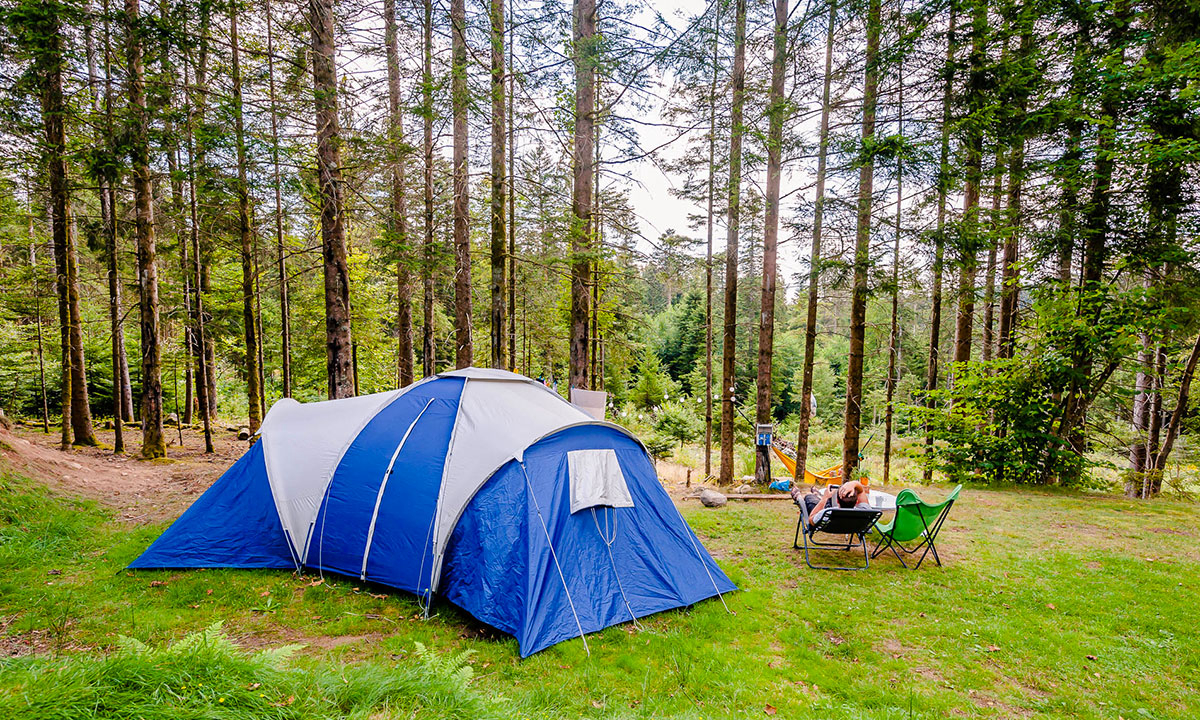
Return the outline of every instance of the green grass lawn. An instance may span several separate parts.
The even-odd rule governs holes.
[[[521,661],[514,641],[443,603],[424,622],[414,598],[339,578],[260,571],[127,572],[123,569],[164,527],[122,524],[94,503],[53,496],[30,481],[4,474],[0,479],[0,653],[0,718],[394,717],[640,717],[935,718],[948,717],[1192,718],[1200,705],[1200,653],[1196,629],[1200,512],[1195,504],[1163,500],[1134,504],[1119,498],[1021,490],[965,490],[942,534],[944,568],[928,563],[916,572],[882,557],[863,573],[810,571],[791,547],[796,515],[789,503],[734,503],[714,511],[685,500],[682,512],[741,591],[726,597],[731,615],[717,599],[589,636],[590,659],[575,639]],[[220,620],[233,646],[208,627]],[[289,658],[280,646],[304,645]],[[946,488],[921,489],[936,500]]]

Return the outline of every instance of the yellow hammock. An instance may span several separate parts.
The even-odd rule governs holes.
[[[818,473],[813,473],[810,469],[805,468],[805,483],[812,485],[827,485],[833,483],[840,483],[842,464],[839,463]],[[796,459],[781,451],[778,447],[772,446],[772,450],[779,461],[783,463],[790,476],[794,477],[796,470]]]

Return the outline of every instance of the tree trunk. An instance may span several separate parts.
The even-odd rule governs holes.
[[[1152,349],[1149,333],[1143,331],[1140,337],[1141,345],[1137,357],[1138,370],[1136,375],[1132,414],[1132,428],[1135,434],[1135,441],[1130,445],[1129,456],[1130,467],[1126,476],[1125,489],[1126,496],[1132,498],[1140,496],[1143,478],[1148,466],[1147,438],[1146,433],[1149,427],[1153,370],[1151,363]],[[1149,275],[1145,283],[1149,285]]]
[[[978,267],[978,259],[969,251],[962,256],[959,275],[958,304],[956,319],[953,363],[968,363],[971,359],[974,312],[975,280]],[[970,204],[976,208],[978,203],[978,192],[964,192],[964,206]],[[969,182],[966,189],[972,189]]]
[[[926,407],[932,411],[935,404],[933,392],[937,390],[939,377],[945,235],[945,224],[950,170],[949,165],[950,136],[955,54],[957,49],[955,36],[957,16],[957,2],[952,2],[950,7],[942,100],[941,138],[937,184],[938,190],[938,204],[934,240],[935,244],[932,272],[929,351],[926,379]],[[925,454],[927,458],[933,452],[933,437],[926,422],[925,431]],[[926,462],[923,469],[923,479],[927,484],[932,480],[933,464]]]
[[[342,172],[340,162],[340,130],[338,114],[334,27],[334,0],[309,0],[316,126],[318,179],[321,202],[321,228],[326,318],[326,362],[329,398],[334,399],[354,396],[354,389],[348,263],[342,208]]]
[[[259,268],[259,259],[261,252],[257,230],[255,230],[253,236],[253,273],[255,329],[257,336],[257,361],[260,409],[260,417],[265,417],[267,410],[265,395],[266,380],[265,373],[263,318],[261,303],[261,272]]]
[[[842,464],[842,476],[844,481],[852,480],[858,467],[861,412],[863,359],[866,324],[866,305],[868,288],[869,250],[874,162],[873,154],[868,154],[862,161],[860,171],[853,286],[850,317],[849,357],[847,371]],[[881,28],[881,0],[870,0],[868,10],[863,103],[862,134],[864,145],[869,148],[874,140],[879,78],[879,51]]]
[[[732,78],[732,99],[730,121],[730,150],[728,188],[727,234],[725,256],[725,290],[722,347],[721,428],[721,451],[719,481],[723,486],[732,483],[734,456],[734,397],[736,377],[736,332],[739,226],[741,206],[741,182],[743,129],[743,112],[745,93],[746,0],[735,0],[735,33]]]
[[[407,386],[414,381],[412,320],[411,311],[411,266],[407,204],[405,189],[407,150],[405,146],[400,100],[399,45],[394,0],[384,0],[385,37],[387,61],[390,129],[390,145],[392,150],[390,244],[396,257],[397,307],[397,379],[399,387]]]
[[[1006,222],[1006,228],[1001,278],[1001,296],[997,354],[1001,358],[1014,358],[1018,302],[1019,298],[1019,270],[1018,259],[1022,220],[1021,216],[1022,186],[1024,178],[1025,136],[1019,133],[1012,143],[1009,155]],[[1026,10],[1021,18],[1021,37],[1018,48],[1018,60],[1020,71],[1034,72],[1029,62],[1033,51],[1033,14]],[[1018,116],[1023,121],[1026,114],[1029,92],[1021,86],[1015,104]]]
[[[709,118],[706,235],[705,284],[705,461],[704,471],[706,479],[712,476],[713,379],[713,248],[714,226],[716,123],[716,101],[717,83],[720,65],[720,26],[722,3],[715,3],[713,7],[714,17],[711,31],[713,36],[712,61],[712,72],[709,90]]]
[[[1100,93],[1099,123],[1092,180],[1091,197],[1086,207],[1083,228],[1084,250],[1082,266],[1080,312],[1091,323],[1098,317],[1105,303],[1103,281],[1108,258],[1107,241],[1112,198],[1112,182],[1116,165],[1115,155],[1121,112],[1124,106],[1123,80],[1120,74],[1107,76]],[[1083,426],[1087,399],[1092,393],[1094,356],[1086,341],[1082,337],[1076,341],[1072,359],[1072,379],[1070,384],[1066,417],[1071,419],[1072,426],[1064,436],[1069,438],[1076,451],[1083,452]],[[1114,8],[1113,29],[1108,46],[1117,49],[1119,63],[1124,60],[1124,40],[1127,34],[1130,11],[1128,0],[1118,0]]]
[[[1156,475],[1160,475],[1164,469],[1178,434],[1183,416],[1188,410],[1190,386],[1194,376],[1197,363],[1200,359],[1200,336],[1197,336],[1185,365],[1180,381],[1179,391],[1175,407],[1167,426],[1160,448],[1154,458],[1152,469]],[[1151,494],[1155,494],[1159,487],[1152,487]],[[1161,479],[1157,479],[1156,483],[1161,483]]]
[[[891,286],[891,309],[888,356],[888,373],[886,381],[885,426],[883,458],[882,484],[886,486],[890,479],[894,409],[893,403],[897,381],[896,375],[900,341],[900,334],[898,318],[899,294],[899,267],[900,263],[903,201],[903,159],[898,155],[897,162],[895,231],[893,242],[893,256]],[[897,136],[904,137],[903,56],[900,56],[897,77]],[[904,18],[901,14],[898,31],[900,36],[904,36]]]
[[[134,411],[132,382],[123,328],[123,320],[121,320],[120,344],[118,348],[119,354],[119,369],[122,377],[121,386],[121,401],[123,405],[122,416],[126,422],[136,419],[136,415]],[[112,200],[110,204],[115,210],[116,206],[116,189],[110,186],[109,190]],[[120,293],[118,292],[118,305],[121,305]]]
[[[508,188],[509,210],[509,253],[508,260],[509,280],[508,284],[509,300],[508,308],[509,328],[509,370],[517,371],[517,257],[516,158],[516,128],[512,114],[512,108],[516,103],[516,74],[512,60],[512,43],[509,43],[509,104],[508,108],[509,118],[508,130],[509,160],[509,184]],[[509,17],[512,17],[512,0],[509,0]],[[523,368],[528,373],[530,368]]]
[[[102,221],[105,235],[105,253],[107,269],[108,305],[111,342],[114,426],[114,454],[125,453],[124,423],[133,417],[127,408],[131,403],[131,391],[125,358],[119,270],[118,236],[116,214],[116,178],[105,173],[99,180],[98,192],[100,200]],[[114,137],[111,38],[108,0],[104,0],[102,8],[103,13],[104,99],[104,134],[110,143]]]
[[[77,257],[75,248],[74,225],[71,214],[64,118],[67,111],[63,95],[64,41],[57,9],[46,9],[41,19],[45,47],[37,49],[36,70],[41,87],[41,103],[47,152],[53,243],[55,250],[63,358],[63,419],[62,442],[64,449],[71,444],[93,446],[97,444],[92,427],[82,343],[82,332],[77,281]]]
[[[603,239],[602,233],[603,229],[600,208],[601,135],[598,115],[594,122],[592,212],[591,216],[593,257],[589,260],[592,268],[590,283],[591,290],[588,359],[588,390],[600,390],[599,380],[597,376],[599,351],[599,311],[601,284],[600,262],[602,257]],[[595,84],[595,93],[594,104],[601,104],[601,83],[597,76]]]
[[[988,250],[984,284],[984,317],[981,341],[982,361],[986,363],[992,359],[995,343],[996,267],[998,251],[997,241],[1001,226],[1001,198],[1003,174],[1002,166],[1003,160],[1002,152],[997,149],[993,178],[991,203],[990,236],[987,241]]]
[[[166,451],[162,414],[161,353],[159,327],[159,308],[152,178],[149,162],[149,122],[146,103],[139,9],[139,0],[125,0],[127,30],[127,57],[129,102],[132,114],[131,137],[131,167],[135,197],[141,339],[141,403],[143,437],[142,456],[146,458],[165,457]]]
[[[76,229],[74,216],[69,216],[67,223],[67,275],[68,305],[70,325],[70,356],[72,391],[71,396],[71,421],[73,433],[73,445],[78,446],[95,446],[99,444],[94,433],[87,384],[86,366],[83,345],[78,276],[78,256],[76,248]],[[64,183],[64,191],[69,193]]]
[[[1187,160],[1178,152],[1162,152],[1194,137],[1194,123],[1185,104],[1179,101],[1183,80],[1169,77],[1167,81],[1158,83],[1151,98],[1148,110],[1151,152],[1144,201],[1147,211],[1147,240],[1158,248],[1179,248],[1180,220],[1188,208],[1187,177]],[[1142,497],[1151,497],[1161,492],[1166,462],[1179,431],[1182,418],[1189,410],[1189,389],[1200,349],[1200,338],[1197,338],[1181,379],[1176,407],[1171,417],[1161,450],[1157,449],[1157,424],[1146,455],[1156,453],[1151,472],[1144,475]],[[1164,76],[1163,65],[1177,48],[1193,36],[1186,33],[1182,35],[1175,29],[1183,26],[1174,8],[1157,6],[1150,13],[1154,36],[1146,55],[1151,76]],[[1161,385],[1165,377],[1165,354],[1160,346],[1155,357],[1157,382]],[[1144,270],[1143,283],[1148,293],[1155,287],[1156,269],[1149,267]],[[1154,393],[1153,412],[1161,423],[1161,391]],[[1172,266],[1168,265],[1161,272],[1170,275]],[[1143,335],[1143,354],[1149,342]]]
[[[977,250],[983,234],[979,203],[983,175],[982,170],[983,128],[981,117],[986,101],[986,43],[988,31],[987,4],[981,0],[975,0],[971,28],[971,47],[966,99],[968,122],[965,139],[966,153],[961,248],[961,263],[959,281],[959,301],[956,322],[954,363],[962,363],[971,361],[975,305],[975,283],[978,263]]]
[[[42,308],[41,303],[42,296],[40,278],[40,271],[36,250],[37,244],[34,227],[34,211],[32,184],[32,178],[27,178],[26,211],[28,222],[29,260],[33,284],[36,330],[35,334],[38,360],[39,382],[39,395],[41,403],[42,424],[44,433],[49,434],[49,402],[46,382]]]
[[[168,110],[174,106],[174,84],[163,79],[176,77],[171,57],[172,35],[161,32],[158,37],[158,83],[161,87],[153,112],[162,116],[162,127],[160,140],[167,164],[170,198],[165,211],[159,213],[158,222],[178,246],[182,297],[182,314],[190,318],[191,290],[187,244],[182,229],[183,198],[182,181],[179,165],[179,135],[173,116]],[[179,431],[179,440],[182,445],[182,426],[192,422],[192,367],[190,362],[184,363],[184,388],[185,400],[181,409],[178,394],[178,361],[173,362],[175,407]],[[182,343],[185,353],[190,356],[192,341],[191,324],[185,321],[182,325]],[[170,12],[168,0],[158,0],[159,23],[165,28],[169,22]]]
[[[596,0],[573,0],[574,29],[572,54],[575,71],[575,107],[571,233],[571,290],[569,368],[569,388],[586,388],[590,316],[588,288],[591,281],[592,225],[592,197],[594,181],[593,151],[595,114]]]
[[[469,225],[468,142],[467,107],[469,103],[467,84],[467,60],[465,0],[451,0],[452,46],[451,92],[453,119],[453,241],[455,260],[455,361],[457,369],[473,365],[471,269]]]
[[[266,0],[264,10],[266,18],[269,97],[271,124],[271,146],[274,193],[274,214],[277,276],[278,276],[281,331],[281,376],[283,397],[292,397],[290,298],[286,262],[281,191],[277,106],[274,64],[274,46],[273,17],[270,0]]]
[[[1068,137],[1061,162],[1062,168],[1056,173],[1062,186],[1058,226],[1056,236],[1058,247],[1058,278],[1061,290],[1065,292],[1071,288],[1075,245],[1077,241],[1077,215],[1079,208],[1078,186],[1082,161],[1082,136],[1086,113],[1080,111],[1067,120]],[[1082,110],[1084,100],[1082,96],[1085,74],[1089,71],[1086,50],[1091,44],[1091,22],[1085,15],[1076,32],[1072,34],[1073,55],[1071,76],[1068,87],[1068,98]]]
[[[1149,421],[1146,435],[1147,437],[1145,468],[1147,472],[1143,473],[1140,496],[1144,498],[1151,494],[1152,484],[1155,480],[1161,482],[1160,473],[1153,472],[1157,455],[1159,451],[1163,417],[1162,408],[1162,393],[1166,372],[1166,352],[1163,344],[1159,344],[1154,347],[1153,356],[1154,370],[1150,383],[1151,393],[1149,401]]]
[[[68,270],[66,246],[69,236],[54,197],[57,181],[55,177],[58,171],[53,169],[48,173],[50,182],[51,203],[50,212],[56,275],[56,289],[60,335],[60,374],[61,420],[60,448],[65,451],[70,449],[72,442],[71,410],[72,406],[71,343],[68,280]],[[60,167],[64,173],[66,168],[64,162]],[[61,186],[65,191],[65,181]],[[56,163],[51,162],[52,168]],[[64,207],[70,207],[64,203]]]
[[[804,479],[807,466],[808,443],[812,412],[812,386],[817,323],[821,253],[830,122],[834,36],[836,25],[837,2],[833,0],[830,4],[826,39],[817,173],[808,289],[806,308],[804,361],[802,372],[801,403],[796,449],[796,471],[793,479],[796,486]]]
[[[179,416],[181,426],[190,426],[194,420],[193,414],[195,405],[193,368],[191,360],[195,343],[192,326],[190,320],[192,313],[191,309],[192,305],[191,268],[189,245],[182,235],[182,231],[177,231],[177,240],[179,244],[180,260],[179,268],[182,281],[183,301],[182,313],[185,320],[183,324],[183,353],[187,359],[184,369],[184,399],[182,412]],[[182,203],[175,203],[176,212],[182,212]],[[172,173],[178,173],[178,169]]]
[[[424,17],[422,98],[424,175],[423,179],[424,201],[424,223],[423,256],[421,266],[423,291],[422,360],[422,371],[424,378],[435,374],[435,351],[433,337],[434,283],[433,279],[434,247],[433,150],[433,114],[432,35],[433,29],[432,0],[424,0]]]
[[[190,318],[192,314],[191,308],[193,304],[189,252],[189,245],[184,236],[180,219],[183,213],[182,186],[182,177],[179,172],[178,139],[172,122],[170,131],[172,144],[169,150],[170,168],[172,191],[172,204],[171,211],[177,219],[172,224],[172,230],[179,249],[179,269],[182,282],[183,304],[181,309],[184,318]],[[180,427],[191,424],[193,420],[193,368],[190,360],[195,342],[191,323],[185,319],[183,323],[183,351],[188,360],[185,364],[184,373],[184,399],[182,412],[179,416]]]
[[[240,67],[240,53],[238,33],[238,14],[242,11],[235,1],[229,7],[231,58],[232,98],[237,166],[237,178],[236,189],[242,277],[241,285],[244,350],[244,369],[247,391],[248,425],[252,435],[261,426],[262,389],[260,382],[257,324],[255,309],[255,286],[254,253],[249,202],[249,190],[247,176],[247,163],[242,105],[242,83]]]
[[[768,98],[767,174],[764,231],[757,373],[756,422],[761,425],[772,422],[772,362],[774,333],[780,186],[782,162],[781,153],[786,105],[784,94],[784,71],[787,60],[788,0],[775,0],[774,41],[770,88]],[[770,465],[770,445],[756,445],[755,480],[760,483],[768,483],[772,480]]]
[[[505,334],[507,322],[506,297],[507,292],[506,261],[506,209],[507,176],[505,165],[505,71],[504,0],[489,0],[491,43],[491,133],[492,137],[491,158],[491,345],[491,367],[506,369],[505,346]]]
[[[1024,138],[1018,138],[1011,149],[1009,162],[1007,226],[1002,263],[1000,312],[997,355],[1001,358],[1013,358],[1015,349],[1015,335],[1019,294],[1019,267],[1018,263],[1021,226],[1021,191],[1024,168]]]
[[[101,170],[96,179],[96,193],[100,203],[100,215],[104,236],[104,260],[108,285],[108,310],[110,345],[113,357],[113,455],[125,453],[125,398],[129,391],[127,384],[128,368],[125,364],[125,335],[121,328],[120,285],[116,252],[116,209],[115,174]],[[108,0],[104,0],[102,7],[104,86],[103,94],[94,89],[94,108],[103,120],[103,129],[97,131],[97,139],[110,145],[114,145],[113,113],[112,39],[109,27]],[[88,72],[93,84],[97,83],[95,54],[89,41],[88,52]]]
[[[43,330],[43,320],[41,306],[41,288],[39,274],[39,269],[34,249],[33,214],[32,203],[27,203],[27,210],[29,214],[30,262],[33,279],[34,289],[36,336],[39,378],[39,392],[43,432],[49,435],[49,413],[46,381]],[[114,403],[117,404],[117,399],[114,395]],[[120,428],[117,432],[120,437]]]
[[[194,155],[196,172],[193,180],[196,185],[195,192],[204,197],[211,191],[211,170],[208,166],[208,129],[206,125],[206,113],[208,98],[208,59],[211,4],[205,1],[199,5],[199,36],[197,44],[198,56],[195,68],[196,86],[195,113],[191,121],[195,144]],[[196,362],[205,369],[202,375],[205,387],[206,407],[209,418],[215,421],[219,408],[219,400],[216,379],[215,344],[211,334],[202,333],[199,351],[204,355],[203,362]],[[214,262],[211,235],[200,235],[199,278],[196,283],[197,297],[211,297],[211,266]],[[207,218],[204,212],[204,204],[198,202],[198,225],[204,225]],[[207,327],[212,318],[205,313],[201,325]]]
[[[190,101],[187,119],[187,137],[189,192],[190,237],[192,266],[191,271],[194,285],[197,289],[194,300],[191,321],[197,344],[195,351],[197,400],[203,425],[206,453],[214,453],[211,428],[212,414],[209,407],[211,398],[209,384],[204,379],[208,377],[207,356],[203,349],[203,340],[206,336],[205,327],[204,294],[199,291],[202,273],[200,251],[196,172],[196,159],[193,147],[193,130],[195,115],[200,103]],[[189,84],[190,52],[185,57],[185,82],[189,93],[194,98],[199,94]]]

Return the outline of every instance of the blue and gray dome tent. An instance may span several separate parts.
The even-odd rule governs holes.
[[[129,567],[136,568],[302,568],[339,573],[414,593],[428,603],[435,592],[488,624],[516,636],[523,657],[570,638],[650,614],[687,605],[736,589],[694,535],[657,479],[651,458],[636,438],[617,425],[596,420],[539,383],[506,371],[469,368],[430,377],[401,390],[304,405],[288,398],[273,405],[262,426],[260,439]]]

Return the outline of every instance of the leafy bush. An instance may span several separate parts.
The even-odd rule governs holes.
[[[698,418],[689,404],[678,401],[670,401],[663,405],[659,412],[655,427],[655,431],[665,436],[672,438],[678,442],[681,449],[685,443],[698,438],[704,431],[704,423]]]
[[[660,460],[665,459],[671,456],[674,446],[673,439],[657,435],[653,435],[642,439],[647,450],[654,460]]]
[[[254,653],[244,652],[231,642],[218,623],[164,647],[154,648],[130,638],[120,638],[118,650],[109,657],[76,656],[60,661],[35,660],[0,661],[0,717],[22,720],[101,718],[186,719],[203,718],[362,718],[380,716],[447,718],[491,718],[500,716],[499,705],[470,687],[469,651],[455,656],[438,656],[417,643],[415,661],[390,668],[375,666],[319,667],[311,671],[289,667],[288,660],[300,646],[286,646]]]
[[[929,463],[955,481],[1000,482],[1040,484],[1056,478],[1068,484],[1079,481],[1085,461],[1065,442],[1052,433],[1057,404],[1053,398],[1057,383],[1041,362],[1024,359],[1006,359],[993,361],[956,364],[951,367],[953,382],[933,392],[934,407],[905,406],[916,418],[927,423],[935,442],[933,453],[919,457],[920,462]]]
[[[637,380],[629,395],[629,399],[637,408],[645,410],[659,407],[672,397],[677,397],[681,392],[678,385],[662,369],[658,356],[648,351],[640,364]]]

